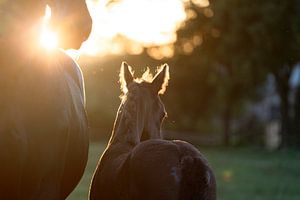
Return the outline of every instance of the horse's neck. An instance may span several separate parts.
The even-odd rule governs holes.
[[[126,113],[123,113],[122,109],[122,105],[121,105],[118,111],[111,137],[109,143],[109,145],[116,144],[128,144],[132,146],[133,146],[137,145],[140,141],[139,137],[138,136],[138,130],[136,121],[133,119],[137,119],[137,116],[131,116],[130,120],[127,119]]]
[[[5,0],[7,1],[0,1],[0,8],[1,12],[0,12],[2,17],[1,20],[11,20],[12,18],[20,20],[21,22],[26,20],[27,19],[41,17],[44,13],[47,2],[43,0],[15,0],[11,1]]]

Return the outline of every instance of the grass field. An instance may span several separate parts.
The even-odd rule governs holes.
[[[200,148],[201,152],[205,155],[210,162],[216,174],[218,187],[218,199],[221,200],[300,200],[300,151],[289,151],[271,152],[255,149],[246,149]],[[89,184],[98,159],[105,147],[105,145],[101,143],[92,143],[90,147],[89,161],[83,178],[77,187],[69,197],[68,200],[83,200],[87,199]]]

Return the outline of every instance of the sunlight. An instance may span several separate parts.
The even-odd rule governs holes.
[[[208,7],[210,5],[209,0],[192,0],[192,2],[200,7]]]
[[[139,54],[143,52],[143,47],[162,46],[171,44],[176,41],[176,31],[186,18],[183,0],[123,0],[107,5],[108,1],[102,0],[88,0],[87,3],[94,22],[92,32],[88,40],[82,46],[80,50],[83,53],[91,55],[121,54],[126,52],[128,53]],[[169,56],[169,48],[166,52]]]
[[[41,28],[40,43],[42,47],[48,50],[50,50],[54,49],[58,47],[58,37],[56,33],[50,30],[48,25],[51,18],[51,8],[47,5],[45,10],[45,14],[43,18],[43,23]]]
[[[117,24],[118,31],[130,39],[148,45],[158,45],[167,43],[175,41],[176,37],[174,33],[179,24],[178,23],[185,19],[185,14],[182,9],[180,1],[172,0],[173,1],[168,0],[160,1],[162,0],[145,1],[127,0],[113,7],[111,11],[113,14],[113,18],[112,20],[114,24]]]
[[[41,45],[45,48],[50,50],[53,49],[57,48],[58,44],[58,39],[57,34],[51,31],[46,29],[47,30],[43,30],[41,34],[40,41]]]

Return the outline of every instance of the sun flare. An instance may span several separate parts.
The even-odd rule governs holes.
[[[185,3],[191,1],[200,7],[205,7],[209,6],[209,0],[120,0],[87,0],[87,5],[94,22],[91,34],[88,40],[84,42],[79,50],[76,54],[84,54],[97,56],[114,55],[118,55],[126,53],[137,55],[142,53],[145,49],[149,55],[157,59],[169,58],[173,56],[174,50],[173,44],[177,39],[176,31],[183,25],[188,16],[185,9]],[[51,9],[48,5],[45,10],[45,14],[43,18],[42,23],[39,40],[39,44],[45,49],[52,50],[59,47],[59,35],[51,29],[50,25],[51,15]],[[74,57],[73,52],[70,56]]]
[[[51,8],[48,6],[46,6],[45,13],[42,24],[40,38],[40,45],[44,48],[48,50],[50,50],[54,49],[58,47],[58,35],[49,28],[49,22],[51,18]]]
[[[58,38],[56,33],[49,30],[44,30],[41,35],[40,38],[40,43],[44,48],[49,49],[53,49],[57,48],[58,44]]]

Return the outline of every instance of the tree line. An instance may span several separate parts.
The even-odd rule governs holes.
[[[299,106],[300,102],[299,93],[300,88],[298,87],[293,107],[289,100],[290,89],[289,82],[293,69],[300,60],[300,2],[296,0],[283,1],[277,0],[210,0],[210,6],[204,8],[198,6],[191,1],[186,3],[186,10],[189,18],[178,32],[178,39],[175,45],[176,49],[176,64],[178,72],[183,76],[182,83],[186,80],[191,81],[195,88],[186,93],[192,92],[191,98],[186,98],[189,94],[182,94],[186,97],[181,99],[181,104],[193,105],[191,112],[200,115],[208,108],[212,110],[216,109],[222,120],[223,141],[227,146],[230,142],[231,123],[244,101],[257,98],[257,90],[264,82],[269,73],[275,78],[276,90],[280,98],[280,113],[282,146],[288,146],[295,142],[299,144],[300,136],[299,121],[300,111]],[[196,94],[200,86],[205,88],[200,93]],[[201,40],[201,43],[194,42],[197,38]],[[191,76],[197,76],[193,82]],[[208,100],[203,102],[203,97]]]
[[[292,71],[300,60],[300,1],[294,0],[285,1],[277,0],[210,0],[210,6],[201,8],[196,1],[185,1],[185,7],[187,15],[187,19],[177,31],[177,40],[173,47],[174,53],[173,57],[160,60],[153,59],[148,53],[147,49],[140,55],[133,55],[115,56],[101,60],[81,59],[86,80],[87,91],[88,109],[91,127],[102,130],[103,134],[109,134],[119,101],[117,97],[119,93],[117,72],[121,61],[125,60],[135,66],[143,66],[144,68],[136,70],[136,74],[141,73],[148,66],[152,66],[151,70],[155,71],[155,66],[167,62],[170,66],[171,79],[167,94],[162,97],[169,113],[165,125],[165,129],[178,131],[193,132],[209,136],[214,133],[222,138],[222,143],[226,145],[232,144],[248,134],[245,140],[249,143],[253,142],[259,143],[263,136],[264,124],[256,119],[249,120],[243,129],[236,131],[236,126],[243,123],[241,119],[246,112],[246,108],[249,103],[260,101],[265,94],[260,90],[264,85],[268,76],[272,75],[275,81],[275,88],[280,100],[279,110],[281,125],[282,146],[300,145],[300,88],[299,85],[291,105],[290,96],[291,89],[289,83]],[[240,138],[236,139],[237,133]]]

